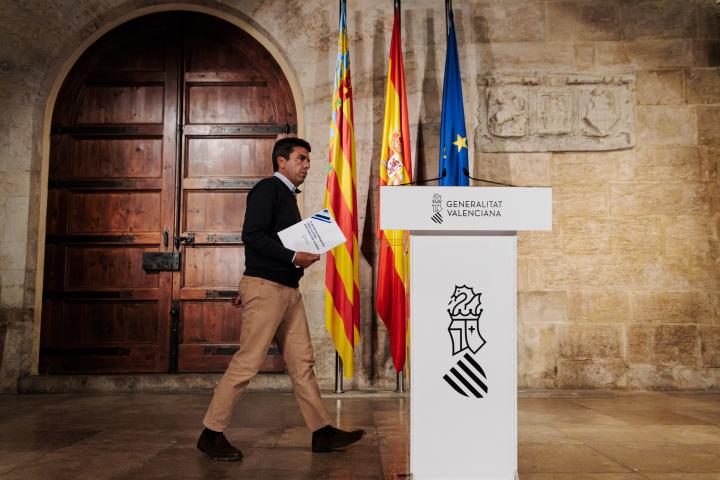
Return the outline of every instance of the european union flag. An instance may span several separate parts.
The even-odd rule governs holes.
[[[445,177],[439,180],[439,185],[448,186],[469,186],[469,181],[463,170],[468,170],[468,147],[464,113],[462,89],[454,23],[452,10],[450,6],[448,14],[449,29],[447,39],[447,49],[445,67],[441,121],[439,175],[441,178],[445,170]]]

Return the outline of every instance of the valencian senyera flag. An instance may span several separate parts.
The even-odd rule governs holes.
[[[407,102],[400,33],[400,13],[399,2],[395,1],[394,20],[390,48],[379,178],[379,185],[398,185],[412,181],[412,171]],[[406,293],[408,276],[406,261],[406,232],[399,230],[378,230],[380,241],[380,251],[378,271],[376,299],[376,310],[389,331],[391,352],[395,369],[399,372],[403,370],[405,364],[407,345],[407,326],[408,309]]]
[[[466,186],[470,184],[466,173],[468,166],[468,146],[464,114],[461,78],[453,14],[451,4],[446,0],[446,5],[448,22],[447,45],[442,105],[439,159],[439,177],[445,177],[440,179],[439,185],[450,186]]]
[[[339,41],[332,104],[332,114],[327,182],[325,196],[325,207],[329,209],[345,236],[346,242],[332,250],[327,255],[326,272],[325,311],[326,325],[342,363],[345,376],[351,378],[354,368],[354,348],[359,340],[359,274],[358,219],[356,183],[356,162],[353,117],[352,89],[349,56],[349,43],[347,33],[345,0],[340,0]]]

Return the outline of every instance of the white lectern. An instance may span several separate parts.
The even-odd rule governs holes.
[[[516,336],[516,230],[550,230],[552,225],[552,192],[550,188],[505,188],[405,186],[380,188],[381,230],[410,230],[410,357],[411,375],[410,471],[415,479],[478,479],[511,480],[517,477],[517,367]]]

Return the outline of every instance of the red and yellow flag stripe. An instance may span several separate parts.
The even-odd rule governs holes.
[[[398,185],[412,181],[412,165],[411,161],[407,101],[400,32],[400,12],[396,2],[390,50],[379,178],[379,185]],[[408,275],[406,261],[406,231],[379,231],[380,247],[376,300],[377,311],[388,329],[390,337],[391,352],[395,369],[399,372],[403,370],[405,364],[407,345],[407,318],[409,308],[407,298]]]
[[[359,324],[359,267],[356,163],[353,121],[353,107],[346,19],[345,1],[341,0],[341,4],[338,53],[332,102],[332,116],[327,183],[325,195],[325,207],[328,208],[346,237],[346,242],[332,250],[327,254],[326,274],[325,309],[326,326],[333,340],[336,349],[342,360],[345,377],[350,378],[354,370],[354,348],[360,339]]]

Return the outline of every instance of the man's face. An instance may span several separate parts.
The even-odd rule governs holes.
[[[294,147],[290,154],[288,160],[281,156],[277,158],[278,166],[278,172],[285,176],[289,180],[297,187],[305,181],[310,164],[310,154],[307,149],[300,147]]]

